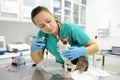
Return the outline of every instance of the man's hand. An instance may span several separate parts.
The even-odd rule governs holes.
[[[44,48],[45,46],[44,41],[42,40],[34,40],[31,45],[31,51],[34,52],[35,52]]]
[[[62,51],[62,55],[66,58],[68,58],[68,60],[73,60],[81,56],[85,56],[86,52],[86,51],[85,47],[80,47],[72,46],[74,47],[69,47],[69,49],[68,50],[64,50]]]

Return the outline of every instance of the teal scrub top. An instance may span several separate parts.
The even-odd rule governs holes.
[[[86,45],[90,39],[88,35],[79,27],[81,26],[78,26],[78,25],[66,22],[61,22],[59,33],[60,34],[58,34],[60,38],[65,38],[66,36],[70,36],[69,37],[68,41],[71,46],[76,46],[81,47]],[[57,41],[55,37],[51,34],[46,34],[42,31],[40,30],[38,33],[38,39],[43,38],[41,37],[46,37],[47,39],[45,41],[46,49],[54,56],[55,56],[57,62],[62,63],[63,65],[64,62],[60,55],[60,54],[57,50],[58,46],[57,48]]]

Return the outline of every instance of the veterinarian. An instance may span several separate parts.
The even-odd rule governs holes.
[[[57,49],[58,47],[57,45],[58,35],[60,39],[67,37],[65,36],[69,36],[68,42],[72,46],[67,50],[62,51],[62,55],[69,60],[73,60],[80,57],[81,56],[92,55],[96,53],[99,49],[98,50],[98,46],[95,41],[92,40],[78,25],[67,22],[61,22],[56,20],[55,16],[51,13],[50,12],[47,8],[40,6],[38,6],[32,10],[31,14],[31,18],[34,24],[40,29],[38,33],[38,39],[33,41],[31,44],[31,57],[32,59],[35,63],[36,64],[40,63],[44,57],[44,50],[46,49],[56,58],[56,62],[63,64],[64,62],[59,53]]]

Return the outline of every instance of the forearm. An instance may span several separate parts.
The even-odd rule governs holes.
[[[96,42],[91,39],[90,39],[86,45],[85,47],[86,49],[86,54],[88,55],[92,55],[96,53],[97,51],[98,53],[99,48]]]
[[[86,54],[88,55],[92,55],[96,53],[96,51],[97,53],[99,49],[97,44],[96,43],[92,43],[94,44],[84,47],[86,48]]]
[[[43,58],[43,50],[35,52],[31,52],[31,57],[33,61],[37,64],[41,62]]]

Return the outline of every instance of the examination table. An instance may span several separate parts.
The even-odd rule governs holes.
[[[7,65],[3,67],[0,68],[0,80],[99,80],[103,77],[108,77],[110,74],[102,70],[94,68],[95,67],[89,67],[87,72],[85,72],[81,74],[78,73],[78,71],[76,71],[71,74],[72,78],[66,78],[60,75],[61,74],[62,74],[64,70],[62,68],[61,64],[57,63],[56,62],[51,60],[46,60],[46,59],[44,60],[39,64],[38,65],[33,67],[32,65],[33,63],[26,64],[25,66],[16,67],[10,66],[12,65]]]

